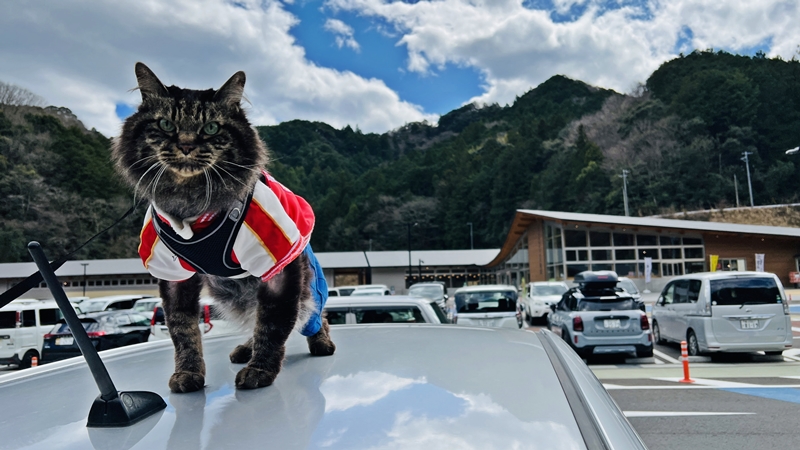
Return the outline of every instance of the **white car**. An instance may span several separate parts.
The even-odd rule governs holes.
[[[549,281],[545,282],[534,282],[528,283],[527,290],[527,295],[522,299],[523,305],[523,313],[527,321],[531,323],[537,318],[545,318],[551,312],[550,305],[556,304],[560,301],[563,294],[569,290],[567,283],[562,281]]]
[[[201,306],[199,320],[201,325],[200,328],[203,333],[203,337],[218,335],[224,335],[241,332],[246,328],[236,323],[225,319],[217,309],[213,299],[209,297],[203,297],[199,300]],[[151,333],[150,340],[164,340],[170,338],[168,326],[165,323],[164,313],[160,299],[152,311],[151,321],[150,323]]]
[[[41,359],[44,337],[63,316],[54,300],[45,301],[34,299],[17,299],[0,309],[0,364],[9,365],[16,365],[20,368],[30,367],[34,357]]]
[[[374,323],[431,323],[436,324],[449,323],[445,314],[436,302],[430,299],[413,296],[388,296],[383,295],[363,296],[356,296],[352,295],[347,297],[329,297],[324,308],[324,313],[330,325]]]
[[[764,272],[721,272],[697,273],[676,277],[665,286],[652,310],[653,335],[656,342],[671,341],[677,342],[686,341],[689,355],[694,356],[703,353],[764,351],[768,355],[779,355],[793,346],[792,324],[788,299],[778,275]]]
[[[509,285],[480,285],[476,286],[468,286],[457,289],[454,294],[457,312],[457,325],[463,325],[506,328],[521,328],[523,324],[521,310],[518,300],[517,287]]]
[[[353,291],[349,296],[388,296],[392,293],[386,288],[360,288]]]
[[[388,286],[380,284],[370,284],[366,285],[346,285],[333,287],[329,287],[328,292],[328,297],[343,296],[349,296],[353,294],[356,290],[371,289],[379,289],[386,292],[390,292]],[[380,295],[390,295],[390,293],[386,294],[377,294]]]
[[[117,295],[93,298],[85,300],[78,304],[75,310],[82,314],[106,311],[129,309],[133,308],[136,301],[145,298],[151,298],[154,296],[139,294],[132,294],[130,295]]]

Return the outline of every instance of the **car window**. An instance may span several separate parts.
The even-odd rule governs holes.
[[[774,279],[770,277],[760,277],[756,278],[736,278],[711,280],[710,284],[712,305],[742,305],[746,303],[751,304],[767,304],[782,303],[782,298],[778,287]]]
[[[114,321],[117,325],[127,325],[131,324],[131,319],[128,315],[122,314],[121,314],[117,316],[116,317]]]
[[[674,282],[667,285],[662,294],[662,298],[663,304],[667,305],[673,303],[674,292],[675,288],[675,284]]]
[[[162,306],[157,306],[159,307],[154,308],[153,320],[155,324],[164,324],[165,322],[164,312]]]
[[[105,301],[85,301],[80,304],[80,309],[82,313],[98,312],[102,311],[105,305]]]
[[[561,295],[568,290],[565,286],[557,285],[533,285],[531,291],[530,291],[532,296],[544,296]]]
[[[517,295],[516,291],[504,290],[496,291],[468,292],[456,294],[456,300],[455,298],[458,313],[489,312],[512,312],[516,311],[516,305]]]
[[[675,282],[674,286],[673,303],[677,304],[688,303],[689,301],[688,294],[689,284],[689,280],[679,280]]]
[[[341,296],[347,296],[351,295],[355,288],[347,288],[345,289],[339,289],[339,292]]]
[[[691,303],[695,303],[698,301],[701,287],[702,285],[702,280],[689,280],[688,298]]]
[[[16,312],[12,311],[5,311],[0,313],[0,328],[4,329],[11,328],[16,328]]]
[[[149,320],[146,316],[139,314],[130,314],[130,318],[133,325],[138,326],[149,326],[150,322],[150,318]]]
[[[339,293],[336,291],[329,291],[328,294],[329,298],[331,296],[339,296]]]
[[[405,307],[375,307],[353,308],[352,311],[356,318],[356,323],[424,323],[425,321],[419,309],[415,306],[409,306]]]
[[[636,294],[639,292],[635,285],[631,280],[627,279],[623,279],[618,282],[618,286],[622,288],[630,294]]]
[[[348,309],[346,308],[326,308],[324,311],[324,315],[327,319],[330,325],[337,325],[346,324],[346,317]]]
[[[26,310],[22,312],[22,327],[35,327],[36,325],[35,314],[35,310]]]
[[[438,299],[443,297],[443,287],[439,286],[429,286],[411,286],[408,292],[408,295],[427,298],[432,299]]]
[[[621,299],[617,301],[604,301],[583,299],[578,303],[576,311],[617,311],[638,310],[635,300],[628,298],[630,299]]]
[[[59,319],[63,317],[59,309],[55,308],[48,308],[44,309],[39,309],[40,323],[42,325],[53,325],[57,323]]]

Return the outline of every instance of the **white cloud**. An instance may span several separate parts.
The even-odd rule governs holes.
[[[800,19],[800,3],[793,0],[766,0],[757,2],[705,0],[665,0],[619,1],[616,9],[607,10],[608,1],[590,0],[554,0],[555,13],[565,14],[575,5],[585,6],[585,14],[571,22],[554,22],[549,11],[526,9],[521,0],[454,0],[422,1],[413,4],[383,0],[327,0],[326,6],[333,10],[353,12],[393,24],[401,35],[397,42],[408,50],[407,70],[425,74],[448,64],[475,68],[483,74],[485,92],[469,101],[505,104],[554,75],[561,74],[595,85],[627,92],[639,82],[643,82],[662,63],[677,56],[675,48],[684,26],[691,29],[693,38],[689,48],[746,49],[771,38],[773,45],[769,55],[790,59],[795,53],[800,31],[795,25]]]
[[[327,19],[324,25],[324,29],[336,35],[335,40],[339,48],[346,46],[356,51],[360,51],[360,47],[354,36],[354,32],[352,28],[340,20],[336,19]]]
[[[0,41],[15,44],[0,46],[0,80],[20,85],[45,98],[48,103],[69,108],[89,127],[95,127],[106,135],[116,135],[121,125],[115,114],[115,103],[135,105],[141,100],[138,93],[127,92],[136,85],[133,67],[136,60],[148,64],[165,84],[198,89],[217,88],[237,70],[244,70],[248,78],[245,94],[251,102],[250,117],[254,124],[265,125],[298,118],[323,121],[339,128],[350,124],[366,131],[383,132],[412,121],[435,120],[435,116],[423,113],[420,107],[404,101],[381,80],[364,78],[351,73],[318,66],[306,60],[304,49],[297,45],[289,32],[299,21],[276,0],[246,0],[239,8],[220,0],[180,0],[166,3],[156,0],[131,2],[75,0],[67,1],[51,0],[18,4],[0,14]]]
[[[398,377],[394,375],[382,372],[359,372],[355,374],[344,376],[336,375],[326,379],[320,386],[320,391],[325,397],[325,413],[333,411],[343,411],[356,406],[368,406],[396,391],[404,389],[415,384],[426,384],[425,378],[414,379]]]

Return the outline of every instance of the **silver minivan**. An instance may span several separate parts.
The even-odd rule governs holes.
[[[687,341],[689,355],[719,352],[750,352],[763,351],[768,355],[777,355],[792,347],[792,329],[788,300],[780,280],[775,274],[762,272],[707,272],[676,277],[665,286],[652,310],[653,333],[655,341]]]

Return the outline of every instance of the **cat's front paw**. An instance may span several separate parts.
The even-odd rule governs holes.
[[[231,363],[240,364],[249,362],[252,356],[252,348],[246,344],[238,345],[229,355]]]
[[[277,376],[277,372],[272,372],[248,366],[240,370],[237,374],[235,381],[235,385],[237,389],[253,389],[268,386],[272,384]]]
[[[204,377],[201,373],[187,372],[176,372],[171,376],[168,384],[172,392],[179,393],[183,393],[194,392],[203,389],[204,385]]]

